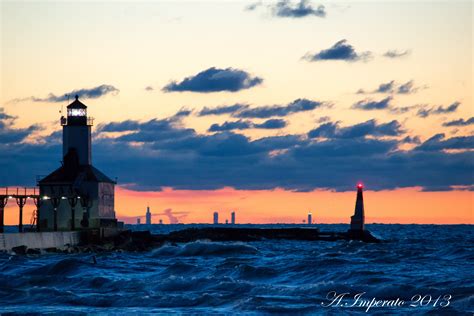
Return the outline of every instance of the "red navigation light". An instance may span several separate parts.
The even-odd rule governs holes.
[[[362,183],[358,183],[357,186],[359,188],[363,188],[363,184]]]

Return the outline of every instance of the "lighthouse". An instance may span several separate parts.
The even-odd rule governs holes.
[[[363,194],[363,186],[360,182],[357,186],[357,193],[355,209],[354,215],[351,218],[351,223],[350,230],[354,232],[360,232],[364,231],[364,227],[365,217],[364,213]]]
[[[38,224],[41,231],[76,230],[80,228],[92,228],[117,227],[114,208],[114,192],[115,182],[92,165],[91,131],[93,124],[93,119],[87,116],[87,106],[80,101],[76,94],[74,101],[67,106],[67,116],[60,119],[63,135],[62,158],[62,166],[37,182],[40,188],[40,194],[43,198],[39,207]]]

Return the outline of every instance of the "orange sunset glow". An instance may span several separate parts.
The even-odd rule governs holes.
[[[335,192],[325,191],[303,192],[292,192],[279,189],[273,190],[236,190],[229,188],[209,191],[195,190],[179,190],[165,189],[160,192],[140,192],[118,187],[116,193],[117,217],[126,223],[135,223],[138,216],[143,220],[147,205],[151,208],[153,222],[157,223],[161,218],[164,223],[170,223],[169,217],[163,212],[171,208],[171,215],[176,217],[178,223],[211,223],[213,211],[219,211],[222,221],[229,218],[232,211],[236,211],[238,223],[302,223],[308,212],[312,212],[315,223],[347,223],[354,210],[355,192]],[[420,188],[407,188],[393,191],[365,191],[365,203],[367,223],[436,224],[474,224],[472,208],[474,202],[472,192],[466,191],[442,192],[420,192]],[[18,208],[12,200],[5,210],[5,221],[7,225],[16,225],[18,221]],[[24,221],[28,223],[34,206],[30,202],[25,209]]]

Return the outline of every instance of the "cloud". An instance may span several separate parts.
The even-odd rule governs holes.
[[[173,130],[175,126],[179,126],[183,117],[189,116],[194,111],[182,108],[177,112],[173,115],[168,118],[160,120],[156,119],[152,119],[147,121],[142,122],[135,120],[127,120],[119,122],[111,122],[104,124],[99,124],[97,127],[97,134],[101,132],[139,132],[137,131],[146,132],[152,130],[157,130],[166,131]]]
[[[420,88],[414,86],[414,81],[412,80],[402,84],[398,84],[393,79],[392,81],[385,83],[380,84],[376,89],[370,92],[365,91],[367,90],[361,89],[360,89],[355,93],[359,94],[378,93],[385,93],[390,94],[394,93],[403,94],[409,94],[417,92]]]
[[[112,122],[105,124],[99,124],[97,128],[98,132],[115,132],[132,131],[138,129],[139,125],[139,121],[129,120],[125,120],[127,121],[116,122]]]
[[[383,93],[392,92],[395,84],[394,80],[391,81],[387,83],[384,83],[380,84],[378,88],[374,91],[378,93]]]
[[[0,143],[6,144],[19,143],[23,141],[31,134],[35,131],[39,130],[40,128],[41,127],[35,125],[28,128],[18,129],[6,129],[2,127],[0,127]]]
[[[310,4],[308,0],[301,0],[293,6],[289,0],[280,0],[275,4],[270,6],[271,10],[273,16],[279,17],[290,18],[301,18],[311,16],[321,17],[325,17],[326,15],[325,7],[322,4],[315,8]]]
[[[320,5],[316,7],[313,7],[308,0],[299,0],[299,2],[293,3],[289,0],[279,0],[278,2],[265,6],[270,12],[273,17],[282,18],[300,18],[309,17],[313,16],[322,18],[326,17],[326,11],[324,5]],[[253,11],[262,6],[264,2],[260,1],[258,2],[252,3],[245,7],[245,11]]]
[[[246,108],[232,114],[234,117],[245,118],[267,118],[276,116],[281,118],[290,114],[301,112],[310,111],[325,105],[324,103],[301,98],[293,101],[286,105],[281,105],[263,106],[251,108]]]
[[[227,121],[220,125],[218,124],[212,124],[208,131],[213,132],[223,131],[238,130],[242,130],[251,128],[253,126],[251,122],[250,121],[246,121],[238,120],[240,121],[227,122]]]
[[[286,127],[287,123],[285,120],[281,119],[270,119],[260,124],[254,124],[254,128],[263,129],[278,129]]]
[[[118,137],[114,140],[124,142],[146,142],[150,143],[162,140],[169,142],[171,146],[174,141],[178,142],[184,138],[185,138],[195,134],[194,129],[178,128],[176,127],[180,125],[176,121],[171,118],[162,120],[154,119],[143,122],[132,121],[128,123],[133,123],[138,125],[133,132]],[[108,125],[105,125],[105,129],[107,129]]]
[[[230,68],[222,69],[212,67],[201,72],[193,76],[187,77],[180,82],[173,81],[164,87],[162,91],[169,92],[183,92],[185,91],[203,93],[218,92],[222,91],[235,92],[245,89],[249,89],[262,83],[263,79],[259,77],[254,77],[242,70]]]
[[[371,58],[371,53],[367,51],[368,52],[357,53],[352,45],[348,44],[347,40],[343,39],[334,44],[333,46],[327,49],[322,50],[316,54],[308,53],[302,58],[312,62],[318,61],[335,60],[342,60],[350,62],[361,61],[366,61]]]
[[[318,123],[323,123],[329,121],[330,121],[330,117],[328,116],[324,116],[319,118],[315,121]]]
[[[37,131],[43,129],[38,125],[33,125],[27,128],[13,128],[12,126],[17,117],[10,115],[5,112],[3,108],[0,108],[0,143],[7,145],[8,144],[12,144],[19,143],[25,140],[29,136],[33,133]]]
[[[473,125],[474,123],[474,117],[472,117],[466,120],[462,119],[460,119],[451,121],[443,123],[443,126],[449,127],[454,126],[464,126]]]
[[[402,142],[404,143],[415,144],[420,144],[421,142],[420,138],[418,137],[420,136],[405,136],[407,137],[403,138]]]
[[[411,80],[407,82],[403,84],[402,84],[398,87],[397,92],[400,94],[408,94],[416,92],[419,89],[415,87],[414,86],[414,82],[415,81]]]
[[[421,107],[418,105],[414,105],[412,106],[394,107],[393,106],[389,108],[389,111],[394,114],[402,114],[407,112],[413,109]]]
[[[383,56],[389,58],[394,59],[403,57],[409,55],[411,52],[408,50],[403,51],[393,50],[387,50],[389,51],[385,52]]]
[[[248,105],[244,104],[236,104],[232,105],[226,105],[220,106],[213,108],[204,107],[199,113],[198,115],[200,116],[217,115],[228,114],[240,111],[249,107]]]
[[[424,142],[415,149],[421,151],[431,151],[454,150],[474,150],[474,136],[470,136],[454,137],[447,139],[445,138],[445,134],[441,133],[435,135]]]
[[[211,132],[218,132],[236,130],[244,130],[253,128],[258,129],[278,129],[282,128],[286,126],[286,121],[281,119],[270,119],[263,122],[264,123],[257,124],[247,120],[241,120],[229,122],[227,121],[222,124],[212,124],[208,131]]]
[[[166,209],[163,212],[159,213],[151,214],[154,216],[165,216],[167,217],[170,224],[177,224],[183,221],[183,220],[189,213],[190,212],[182,211],[174,211],[170,208]]]
[[[418,110],[417,115],[418,116],[423,118],[427,117],[431,115],[435,115],[451,113],[455,112],[457,110],[461,103],[456,101],[450,105],[445,107],[441,106],[435,107],[429,108],[431,109],[423,108]]]
[[[390,107],[390,103],[392,99],[392,97],[388,97],[381,100],[377,101],[376,101],[369,99],[361,100],[352,105],[353,110],[354,109],[367,110],[376,110],[387,109]]]
[[[38,102],[55,103],[68,101],[68,100],[72,101],[75,95],[77,95],[82,99],[96,99],[104,96],[110,94],[115,95],[121,92],[117,88],[111,85],[104,84],[99,86],[91,88],[87,88],[74,90],[62,94],[58,96],[52,93],[50,93],[47,97],[41,98],[32,96],[27,98],[16,99],[9,101],[14,103],[27,101]]]
[[[183,109],[185,108],[181,109],[176,113],[175,114],[174,116],[177,117],[185,117],[191,115],[193,111],[188,109]]]
[[[321,137],[322,138],[350,138],[348,139],[359,138],[369,136],[373,136],[377,137],[382,136],[399,136],[406,132],[398,121],[394,120],[388,123],[378,124],[376,120],[372,119],[365,122],[346,127],[339,127],[339,122],[331,122],[325,123],[314,129],[308,132],[308,137],[313,138]]]
[[[252,3],[245,7],[245,11],[253,11],[257,9],[258,7],[262,5],[262,2],[261,1],[257,1],[259,2]]]
[[[153,87],[149,86],[145,87],[145,90],[148,91],[152,91],[155,89]]]
[[[9,123],[15,120],[16,120],[17,117],[16,116],[12,116],[6,113],[5,112],[3,107],[0,107],[0,124],[3,124],[7,122]]]
[[[218,115],[229,114],[233,117],[238,118],[259,118],[282,117],[301,112],[310,111],[323,106],[329,106],[331,104],[302,98],[299,98],[285,105],[278,105],[251,107],[246,104],[239,104],[219,106],[214,108],[204,107],[198,114],[198,116]]]

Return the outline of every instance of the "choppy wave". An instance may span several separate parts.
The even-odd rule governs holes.
[[[165,246],[153,251],[153,256],[221,256],[240,255],[257,254],[258,252],[257,248],[241,243],[231,243],[205,242],[199,241],[188,243],[183,245]]]
[[[380,244],[340,241],[333,242],[269,241],[242,243],[214,243],[202,241],[185,244],[167,245],[149,252],[137,253],[113,253],[97,254],[95,264],[91,254],[48,254],[37,256],[15,256],[0,253],[0,314],[7,312],[34,313],[40,312],[53,313],[67,312],[82,314],[108,313],[113,314],[171,313],[198,314],[221,313],[268,314],[332,314],[339,315],[366,314],[362,308],[325,308],[320,304],[328,301],[326,297],[330,291],[355,294],[365,292],[365,296],[388,300],[398,298],[409,301],[415,294],[430,295],[434,298],[445,295],[452,295],[450,305],[444,308],[436,307],[372,309],[369,314],[419,314],[472,315],[474,308],[474,282],[472,271],[474,259],[474,233],[472,226],[394,225],[370,225],[370,229],[389,242]],[[153,227],[158,232],[175,229],[182,226],[163,225]],[[326,225],[321,230],[341,230],[344,226]]]

